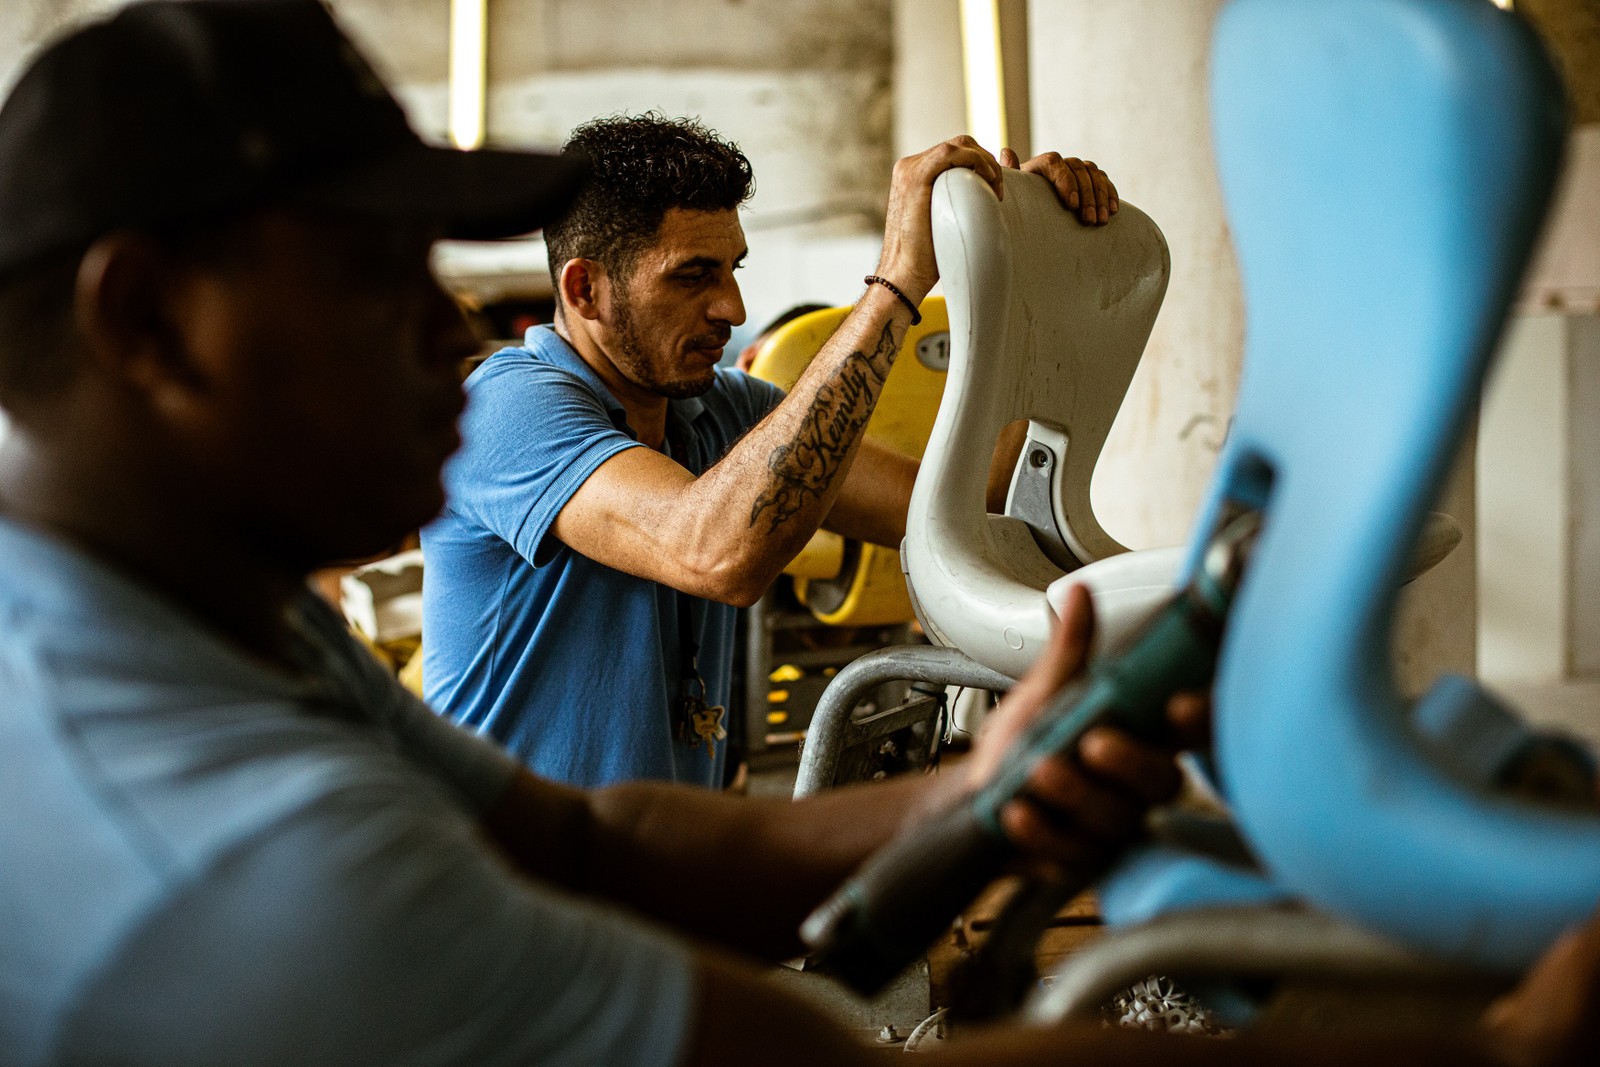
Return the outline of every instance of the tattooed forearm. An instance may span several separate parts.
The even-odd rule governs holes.
[[[824,495],[839,477],[845,459],[869,419],[878,393],[889,373],[898,346],[891,323],[885,324],[871,353],[853,352],[818,389],[794,439],[772,451],[767,464],[773,478],[751,507],[750,528],[766,521],[769,534],[776,531],[814,500]]]

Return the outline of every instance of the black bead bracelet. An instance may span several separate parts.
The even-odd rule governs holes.
[[[899,289],[895,284],[880,276],[874,275],[869,275],[864,278],[864,283],[868,285],[878,284],[886,288],[905,304],[912,314],[911,326],[916,326],[923,320],[920,311],[916,304]]]

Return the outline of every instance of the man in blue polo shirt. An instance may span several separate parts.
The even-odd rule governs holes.
[[[430,701],[500,741],[542,775],[582,785],[646,778],[711,784],[719,780],[725,744],[681,736],[662,699],[685,670],[687,649],[680,628],[686,615],[710,705],[726,701],[734,609],[598,563],[548,536],[557,513],[598,467],[639,443],[630,431],[626,411],[584,361],[550,327],[534,327],[522,347],[505,350],[488,359],[467,384],[472,399],[464,433],[484,445],[463,455],[451,472],[454,506],[423,535],[428,557],[427,600],[431,624],[425,642]],[[686,469],[703,472],[783,396],[777,388],[743,374],[723,373],[717,389],[669,402],[667,437]],[[460,661],[471,665],[459,673],[442,666]],[[489,530],[506,531],[507,539],[483,536]]]
[[[496,738],[539,774],[587,786],[646,777],[717,787],[722,781],[736,608],[755,602],[819,526],[878,545],[899,545],[917,463],[862,440],[861,434],[921,299],[936,280],[929,213],[932,181],[949,167],[969,167],[998,186],[1000,164],[968,137],[958,138],[901,161],[894,172],[882,258],[861,300],[789,393],[716,365],[732,329],[746,318],[735,274],[747,251],[737,209],[751,193],[751,167],[741,151],[693,121],[646,116],[595,121],[575,131],[566,148],[587,156],[596,176],[568,213],[545,230],[559,309],[555,326],[530,329],[524,346],[495,353],[469,379],[463,450],[447,469],[448,509],[422,536],[427,568],[424,596],[424,679],[430,704],[460,722]],[[1047,175],[1085,224],[1104,223],[1117,208],[1115,188],[1093,164],[1050,153],[1024,165]]]

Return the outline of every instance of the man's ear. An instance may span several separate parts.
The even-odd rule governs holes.
[[[204,378],[192,359],[175,311],[186,273],[149,236],[132,231],[117,231],[97,239],[84,254],[76,274],[73,305],[75,326],[86,349],[85,355],[108,379],[154,395],[175,388],[194,389]]]
[[[608,285],[605,269],[599,262],[589,259],[575,258],[567,261],[561,269],[558,281],[559,295],[564,308],[584,319],[597,321],[601,316],[601,304],[605,298]]]

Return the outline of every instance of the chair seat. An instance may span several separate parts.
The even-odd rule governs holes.
[[[1170,268],[1166,244],[1155,222],[1125,199],[1108,225],[1084,227],[1060,202],[1051,184],[1036,175],[1006,170],[1003,201],[972,172],[957,169],[940,176],[933,192],[933,230],[950,320],[950,377],[915,488],[902,553],[919,619],[932,638],[1003,674],[1019,677],[1046,644],[1053,621],[1046,590],[1077,563],[1092,563],[1126,551],[1100,525],[1090,504],[1090,478],[1161,306]],[[1031,487],[1032,518],[988,515],[985,502],[990,457],[1003,428],[1021,419],[1031,423],[1021,471],[1048,476],[1048,488]],[[1067,550],[1052,559],[1041,546],[1040,535]]]
[[[1132,637],[1140,625],[1172,594],[1175,581],[1186,555],[1182,545],[1165,548],[1132,551],[1088,564],[1050,583],[1045,593],[1046,603],[1057,618],[1063,613],[1069,588],[1083,585],[1089,592],[1094,606],[1097,623],[1091,655],[1098,655],[1105,649],[1119,647]]]

